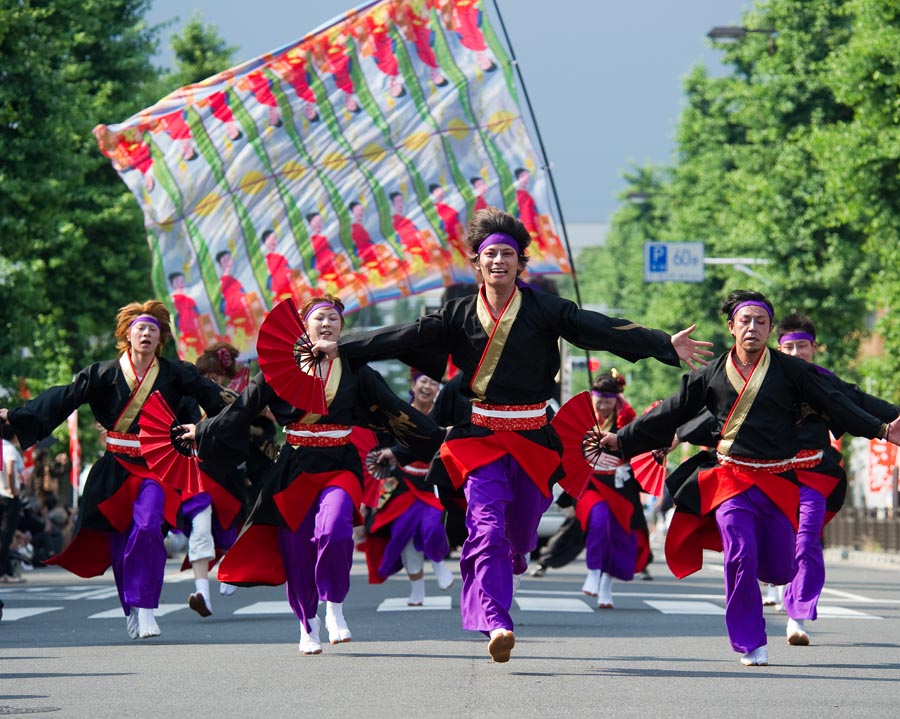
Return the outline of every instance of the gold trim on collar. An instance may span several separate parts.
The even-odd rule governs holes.
[[[128,403],[116,421],[112,431],[125,433],[129,430],[143,405],[149,396],[159,374],[159,361],[155,358],[140,382],[135,374],[127,351],[120,355],[119,365],[124,375],[128,385],[132,393]]]
[[[516,288],[510,300],[497,319],[493,318],[484,295],[484,287],[478,294],[476,304],[477,318],[488,336],[488,340],[471,383],[470,387],[474,393],[474,400],[481,401],[485,400],[487,387],[497,366],[513,324],[521,307],[522,301],[522,293]]]
[[[342,364],[339,359],[331,362],[328,374],[325,380],[325,394],[326,406],[330,406],[336,395],[339,387],[342,376]],[[325,415],[311,413],[307,413],[298,421],[302,424],[314,424]]]
[[[770,350],[766,348],[751,373],[750,377],[745,381],[734,362],[733,350],[729,354],[725,364],[726,375],[730,383],[738,393],[738,397],[727,418],[717,450],[720,454],[729,455],[733,444],[742,425],[749,413],[750,409],[757,397],[770,365]]]

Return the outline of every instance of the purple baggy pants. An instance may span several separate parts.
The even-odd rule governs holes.
[[[157,608],[163,584],[167,556],[162,531],[164,520],[164,491],[157,481],[145,478],[140,485],[134,505],[132,522],[125,532],[111,532],[109,540],[111,564],[121,605],[126,616],[130,614],[131,607],[146,608]]]
[[[309,632],[309,619],[315,618],[319,600],[342,603],[349,592],[353,546],[353,505],[349,494],[340,487],[327,487],[320,493],[295,533],[286,527],[278,527],[278,544],[285,570],[287,599],[294,614]]]
[[[398,516],[390,525],[391,537],[385,546],[381,564],[378,571],[381,576],[388,576],[392,567],[396,565],[404,549],[411,539],[417,551],[421,551],[428,560],[435,562],[444,560],[449,552],[449,544],[442,520],[442,511],[416,499],[407,511]]]
[[[466,522],[468,537],[461,548],[460,569],[462,578],[461,609],[463,628],[488,633],[495,628],[513,630],[513,622],[509,612],[512,601],[514,563],[519,574],[527,567],[524,556],[536,547],[538,526],[541,516],[551,502],[551,498],[544,496],[525,472],[511,456],[507,455],[472,472],[463,487],[467,501]]]
[[[826,501],[823,495],[811,487],[800,486],[799,523],[796,546],[797,572],[794,578],[786,587],[783,601],[785,612],[790,618],[804,620],[815,620],[817,616],[817,603],[825,582],[825,569],[821,538],[826,512]]]
[[[797,568],[795,556],[795,533],[792,523],[761,490],[754,486],[719,505],[714,513],[722,537],[725,575],[726,605],[725,621],[731,645],[736,652],[745,653],[767,644],[762,600],[759,581],[775,584],[785,584],[793,578]]]
[[[637,538],[632,531],[623,529],[613,515],[607,502],[598,502],[591,508],[585,540],[586,564],[589,570],[601,570],[620,580],[629,581],[633,580],[637,554]]]

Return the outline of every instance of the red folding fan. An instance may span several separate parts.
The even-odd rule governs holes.
[[[180,422],[160,393],[156,390],[142,406],[139,422],[140,429],[139,438],[142,454],[149,468],[160,481],[180,491],[193,493],[201,490],[200,476],[198,459],[191,445],[181,440]]]
[[[325,383],[321,373],[319,359],[312,354],[311,348],[312,344],[304,324],[292,300],[288,298],[273,307],[263,322],[258,334],[257,349],[260,368],[266,380],[279,396],[296,407],[317,414],[326,414]]]
[[[609,457],[599,446],[599,441],[591,430],[599,430],[590,393],[586,391],[575,395],[563,404],[552,420],[552,425],[561,439],[563,447],[562,463],[565,476],[560,482],[560,486],[569,494],[577,499],[581,497],[588,484],[596,465],[604,456]]]
[[[657,497],[661,496],[667,474],[666,467],[666,454],[657,450],[634,456],[630,462],[635,478],[645,492]]]

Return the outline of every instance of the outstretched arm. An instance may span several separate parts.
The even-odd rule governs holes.
[[[697,341],[692,339],[691,334],[696,330],[696,325],[694,324],[689,327],[679,332],[671,337],[671,342],[673,347],[681,360],[684,362],[693,370],[697,369],[699,365],[705,365],[709,362],[702,357],[711,357],[715,355],[711,350],[703,348],[712,347],[712,342],[704,341]]]

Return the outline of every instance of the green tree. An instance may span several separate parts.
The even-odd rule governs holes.
[[[2,0],[0,15],[0,117],[0,256],[3,260],[0,318],[0,384],[8,385],[10,377],[28,376],[37,390],[49,384],[68,380],[75,368],[110,352],[112,321],[116,309],[130,299],[149,296],[149,266],[139,210],[97,147],[91,130],[98,122],[127,117],[148,101],[144,91],[157,74],[150,61],[155,48],[154,32],[142,21],[149,4],[146,0]]]
[[[824,169],[829,190],[841,200],[828,207],[836,222],[845,222],[864,237],[864,249],[874,268],[859,291],[878,312],[876,330],[883,345],[880,351],[865,358],[862,367],[874,384],[872,392],[900,402],[900,378],[896,371],[896,358],[900,343],[900,99],[900,7],[890,0],[850,0],[844,9],[850,28],[849,38],[828,59],[828,83],[836,97],[849,111],[841,122],[818,128],[814,136],[813,150]]]
[[[171,44],[174,54],[176,69],[162,78],[165,93],[177,88],[199,82],[231,67],[234,63],[234,55],[238,48],[227,45],[214,25],[204,25],[199,14],[195,13],[184,27],[182,33],[171,38]]]
[[[597,260],[605,275],[614,274],[606,288],[611,301],[634,301],[644,324],[673,329],[697,321],[699,338],[713,339],[719,352],[731,344],[717,307],[724,294],[738,288],[757,289],[771,297],[780,316],[794,310],[810,314],[818,325],[820,341],[827,351],[822,362],[842,374],[851,373],[872,303],[865,293],[877,264],[869,238],[870,228],[846,212],[847,197],[834,175],[825,139],[855,118],[852,103],[835,82],[834,68],[856,37],[860,48],[867,47],[868,36],[854,31],[854,10],[846,0],[824,0],[812,4],[801,0],[769,0],[746,14],[741,23],[748,28],[778,30],[774,42],[763,31],[722,46],[729,74],[717,78],[697,67],[685,82],[686,105],[677,127],[677,148],[672,168],[645,171],[629,178],[631,191],[652,191],[648,208],[623,207],[614,217],[610,243]],[[666,284],[649,288],[633,265],[640,244],[650,239],[665,241],[704,240],[708,257],[753,257],[770,261],[749,277],[730,265],[706,266],[706,280],[702,285]],[[662,388],[657,369],[641,366],[633,372],[656,393]],[[894,35],[881,46],[885,54],[896,46]],[[879,103],[877,96],[865,96],[868,102]],[[872,16],[873,26],[884,18]]]

